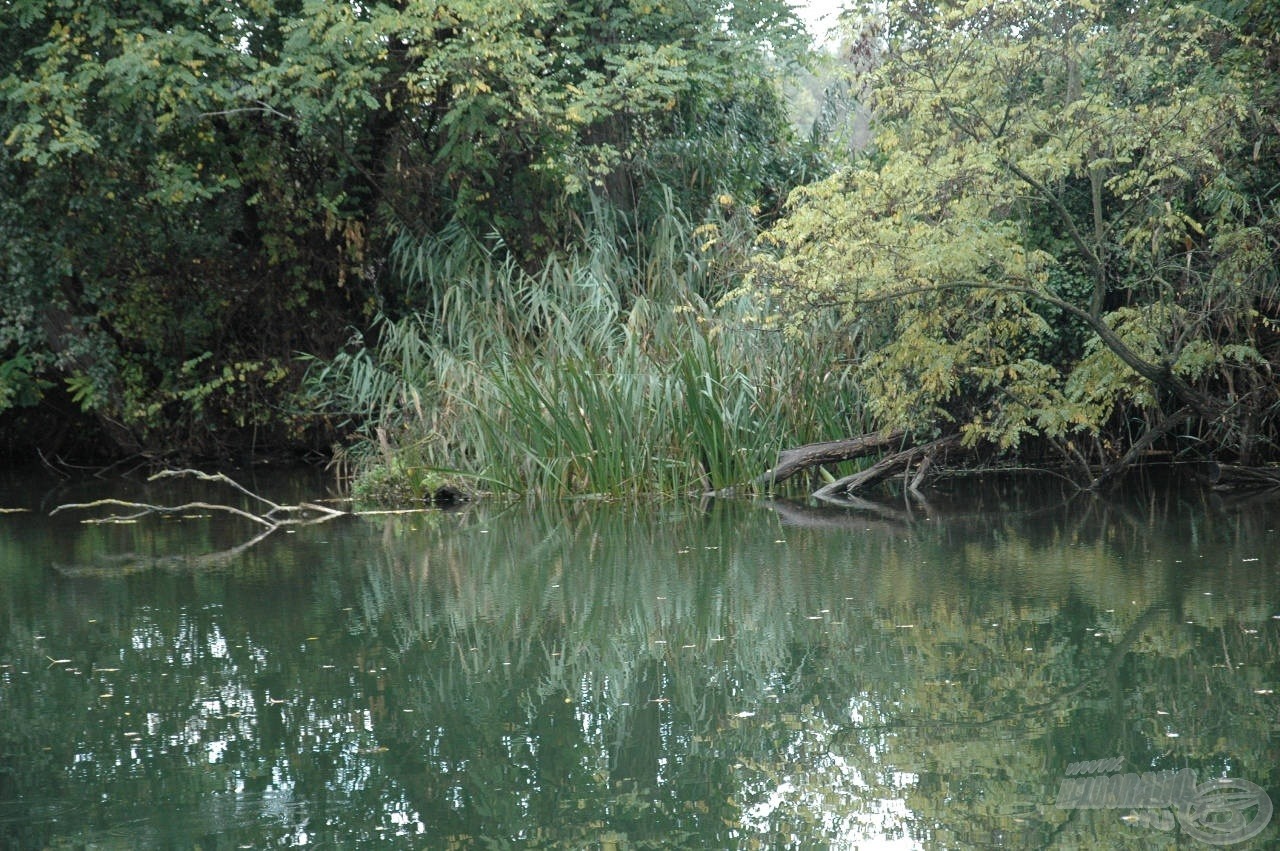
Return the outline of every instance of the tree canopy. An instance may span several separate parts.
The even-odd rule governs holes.
[[[642,221],[669,198],[695,222],[722,194],[770,207],[803,178],[805,159],[794,144],[773,72],[807,49],[802,28],[783,0],[652,2],[624,0],[342,2],[338,0],[247,0],[210,6],[159,0],[114,4],[17,0],[6,4],[0,27],[0,411],[60,398],[91,415],[119,449],[220,449],[237,430],[264,440],[304,441],[305,419],[289,408],[298,351],[329,355],[379,311],[413,307],[388,258],[397,240],[420,241],[452,226],[495,239],[530,265],[582,235],[593,195],[630,221]]]
[[[786,217],[765,236],[769,248],[744,290],[762,301],[766,322],[801,335],[815,316],[836,317],[855,367],[852,382],[878,428],[903,430],[920,440],[950,433],[972,447],[1012,452],[1040,440],[1084,468],[1126,462],[1172,431],[1191,440],[1199,453],[1249,461],[1275,456],[1280,446],[1280,269],[1280,226],[1275,21],[1255,5],[1079,2],[876,3],[862,13],[863,53],[875,55],[859,83],[874,117],[869,142],[840,173],[795,191]]]

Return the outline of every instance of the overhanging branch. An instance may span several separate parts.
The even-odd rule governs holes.
[[[1196,389],[1172,372],[1170,365],[1153,363],[1141,357],[1101,318],[1062,298],[1028,285],[972,281],[953,281],[896,290],[878,295],[853,299],[852,304],[865,304],[886,302],[912,295],[963,289],[981,289],[1022,294],[1058,308],[1085,323],[1118,358],[1137,374],[1155,385],[1172,393],[1181,401],[1201,413],[1213,417],[1222,414],[1222,405]]]

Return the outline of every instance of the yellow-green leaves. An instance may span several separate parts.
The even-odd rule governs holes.
[[[1092,1],[1011,2],[869,3],[864,12],[886,36],[880,66],[863,72],[863,88],[877,113],[869,150],[857,155],[840,174],[792,195],[788,217],[767,234],[750,291],[794,329],[813,316],[835,314],[858,333],[857,379],[879,423],[923,433],[959,427],[969,443],[984,441],[1009,450],[1028,434],[1061,435],[1103,428],[1120,407],[1158,408],[1166,402],[1189,403],[1207,417],[1218,418],[1241,382],[1258,389],[1268,363],[1246,305],[1260,296],[1276,312],[1277,269],[1260,252],[1277,250],[1275,190],[1263,188],[1251,145],[1275,152],[1275,139],[1262,140],[1267,87],[1259,84],[1261,54],[1227,22],[1190,5],[1141,4],[1122,15]]]

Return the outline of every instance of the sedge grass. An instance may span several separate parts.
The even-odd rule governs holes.
[[[485,245],[455,233],[456,244],[431,243],[397,251],[400,266],[426,290],[421,309],[397,320],[380,319],[375,340],[312,368],[310,387],[331,411],[342,411],[357,429],[358,440],[344,452],[358,470],[395,469],[410,479],[451,471],[485,487],[545,495],[601,494],[615,496],[701,492],[741,484],[770,466],[783,446],[846,435],[860,427],[857,407],[849,403],[838,366],[840,354],[828,344],[747,328],[740,305],[711,306],[703,294],[725,289],[714,280],[717,258],[695,249],[687,223],[672,215],[653,240],[623,239],[609,233],[588,233],[578,254],[550,260],[534,273],[521,269],[495,244]]]

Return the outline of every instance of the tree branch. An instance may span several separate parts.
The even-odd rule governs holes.
[[[804,470],[825,464],[836,463],[861,457],[900,443],[904,435],[902,430],[866,434],[846,439],[815,443],[780,451],[778,461],[774,467],[752,480],[751,485],[758,488],[767,488],[777,485]]]
[[[1092,482],[1089,489],[1097,491],[1102,489],[1134,462],[1143,451],[1158,439],[1171,431],[1191,416],[1192,409],[1189,405],[1185,405],[1166,417],[1154,427],[1149,429],[1137,440],[1132,445],[1122,458],[1107,466]]]
[[[853,298],[851,303],[862,304],[892,301],[905,296],[957,289],[982,289],[1023,294],[1056,307],[1083,321],[1117,357],[1139,375],[1157,386],[1173,393],[1179,400],[1206,415],[1216,417],[1222,413],[1223,406],[1175,375],[1167,364],[1156,364],[1146,360],[1133,351],[1104,320],[1066,300],[1028,285],[972,281],[952,281],[924,286],[912,287],[874,296]]]
[[[838,503],[842,502],[840,493],[846,494],[879,482],[906,468],[918,458],[922,456],[931,456],[942,450],[958,445],[960,441],[960,434],[951,434],[924,444],[917,445],[885,457],[865,470],[842,478],[828,484],[814,492],[813,496],[821,500]]]

